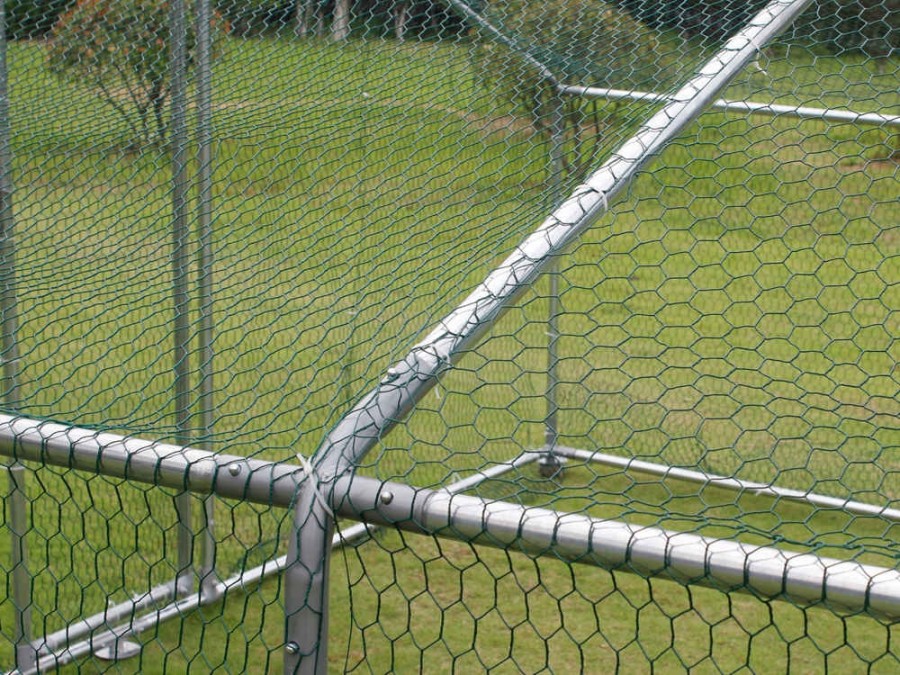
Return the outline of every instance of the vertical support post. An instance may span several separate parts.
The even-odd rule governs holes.
[[[209,0],[196,0],[196,52],[195,56],[198,162],[197,184],[198,188],[197,225],[199,247],[197,264],[198,269],[199,323],[198,339],[199,365],[199,420],[203,438],[211,438],[214,421],[213,364],[214,356],[212,344],[214,336],[213,297],[212,192],[211,70],[211,39],[210,26],[212,14]],[[214,534],[214,519],[215,497],[209,497],[204,500],[204,523],[202,533],[199,571],[201,590],[214,595],[217,580],[215,573],[216,544]]]
[[[307,474],[298,492],[294,512],[294,517],[287,555],[287,567],[284,574],[284,590],[286,621],[284,675],[314,675],[327,672],[328,612],[328,583],[334,523],[333,515],[325,506],[324,498],[315,477]]]
[[[18,325],[15,274],[14,219],[12,204],[13,185],[12,180],[11,131],[9,105],[5,0],[0,0],[0,256],[0,269],[2,312],[2,357],[4,385],[1,391],[4,406],[13,407],[19,403],[18,380],[19,358],[17,340]]]
[[[548,267],[548,276],[550,285],[548,303],[548,353],[545,430],[544,451],[538,462],[539,471],[543,477],[551,477],[560,471],[562,460],[555,452],[558,436],[558,402],[557,398],[558,380],[558,358],[559,288],[558,263],[554,259]],[[564,143],[564,102],[561,94],[554,91],[552,130],[550,149],[551,199],[554,203],[562,197],[564,169],[563,161]]]
[[[6,12],[4,0],[0,0],[0,311],[2,315],[0,323],[0,358],[2,362],[2,386],[0,396],[5,407],[14,408],[20,404],[19,380],[18,321],[15,275],[14,218],[12,202],[13,187],[7,57]],[[28,568],[27,534],[29,527],[28,506],[26,492],[26,468],[20,463],[13,460],[6,462],[8,481],[6,497],[9,510],[9,521],[11,537],[11,578],[14,619],[15,664],[22,671],[32,668],[36,663],[36,654],[31,642],[32,581]]]
[[[7,498],[9,505],[10,518],[9,522],[12,541],[12,587],[15,618],[14,637],[16,667],[22,672],[36,665],[37,655],[31,642],[32,634],[31,618],[32,598],[32,579],[28,566],[28,552],[26,535],[29,529],[29,519],[26,492],[26,469],[21,463],[14,461],[7,464],[8,476],[8,485]]]
[[[171,128],[172,204],[172,223],[173,245],[172,255],[174,328],[174,379],[176,442],[181,445],[190,445],[190,379],[189,356],[190,351],[189,243],[188,212],[189,204],[189,192],[187,159],[188,133],[186,119],[187,59],[187,45],[188,39],[185,0],[172,0],[170,7]],[[193,587],[191,497],[185,492],[175,498],[179,522],[177,538],[177,588],[180,593],[190,593]]]

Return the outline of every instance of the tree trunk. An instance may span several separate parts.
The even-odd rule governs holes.
[[[337,0],[335,4],[334,16],[332,26],[332,39],[335,41],[342,41],[348,38],[350,31],[350,0]]]
[[[305,37],[315,33],[315,24],[317,16],[316,0],[296,0],[294,13],[295,21],[295,34],[300,37]]]
[[[395,35],[398,40],[403,41],[405,37],[409,16],[409,6],[408,2],[400,2],[396,3],[394,12],[395,14]]]
[[[297,0],[294,6],[294,32],[297,37],[306,37],[309,29],[309,25],[307,19],[308,0]]]
[[[156,128],[157,140],[160,145],[164,145],[166,140],[167,126],[164,115],[165,104],[168,97],[169,91],[165,85],[164,80],[155,80],[151,88],[149,100],[152,106]]]

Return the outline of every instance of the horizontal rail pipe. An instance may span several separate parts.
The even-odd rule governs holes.
[[[550,68],[538,60],[512,38],[463,0],[443,0],[446,4],[490,38],[498,41],[510,49],[539,71],[543,79],[556,87],[558,92],[565,95],[612,100],[629,100],[638,102],[665,103],[675,100],[672,96],[651,92],[591,86],[563,84]],[[839,122],[893,126],[900,126],[900,115],[887,115],[870,112],[862,113],[850,110],[813,107],[740,100],[717,99],[709,105],[712,109],[775,116],[783,116]]]
[[[633,572],[646,576],[664,576],[684,584],[709,585],[721,591],[748,591],[764,598],[785,598],[801,604],[820,604],[851,612],[865,612],[892,620],[900,618],[900,571],[871,565],[719,539],[567,513],[439,491],[418,489],[356,476],[337,480],[335,505],[339,514],[417,532],[568,561]]]
[[[892,126],[900,126],[900,115],[888,115],[871,112],[862,113],[850,110],[769,103],[764,102],[718,99],[710,103],[710,108],[717,110],[776,116],[784,116],[808,119],[820,119],[825,121]],[[671,96],[652,92],[572,85],[560,85],[557,90],[562,94],[593,98],[600,98],[610,100],[629,100],[637,102],[664,103],[675,99]]]
[[[477,543],[652,576],[663,575],[686,584],[706,584],[725,591],[746,590],[767,598],[785,597],[801,603],[822,603],[854,612],[865,612],[893,619],[900,619],[900,571],[800,553],[648,527],[455,494],[447,490],[430,490],[349,474],[334,481],[326,494],[336,514],[371,524],[388,525],[413,532]],[[284,507],[291,506],[301,467],[253,460],[253,470],[245,472],[243,490],[214,478],[222,474],[230,475],[236,458],[193,449],[159,444],[28,419],[1,417],[0,422],[0,453],[21,460],[40,461],[148,483]],[[147,470],[146,462],[155,462],[160,471]],[[176,614],[186,607],[182,601],[174,604]],[[268,491],[256,483],[268,482]],[[183,472],[176,480],[176,466]],[[94,462],[85,461],[92,451]]]
[[[304,468],[298,465],[261,460],[185,447],[18,416],[0,414],[0,455],[17,459],[87,471],[92,473],[175,489],[285,508],[291,507],[304,474]],[[474,473],[447,486],[444,490],[454,493],[469,489],[480,483],[537,460],[542,454],[538,452],[525,452],[509,462],[500,463]]]
[[[744,480],[700,471],[602,453],[562,446],[556,446],[556,453],[564,457],[616,467],[627,470],[696,483],[712,487],[801,502],[820,507],[842,510],[852,514],[879,517],[900,522],[900,509],[881,506],[844,498],[829,496],[801,490],[780,487],[770,484]]]
[[[302,467],[185,447],[5,414],[0,414],[0,454],[19,459],[72,468],[200,494],[216,494],[222,497],[276,506],[288,507],[304,474]]]
[[[108,628],[129,618],[153,608],[161,607],[171,602],[177,595],[176,582],[173,580],[151,589],[147,592],[136,596],[131,600],[114,605],[99,613],[72,623],[65,628],[35,640],[32,644],[40,655],[52,653],[91,633]]]

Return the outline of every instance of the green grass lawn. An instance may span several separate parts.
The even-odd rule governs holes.
[[[900,234],[895,133],[849,125],[709,113],[635,182],[628,195],[560,261],[559,428],[563,444],[883,504],[900,503]],[[276,460],[311,454],[351,403],[542,220],[558,197],[547,186],[547,148],[501,101],[484,96],[466,44],[353,41],[340,47],[315,41],[227,40],[214,77],[214,191],[216,428],[195,441],[212,449]],[[333,558],[331,664],[333,670],[610,672],[778,670],[895,671],[896,629],[876,620],[704,589],[450,542],[388,532]],[[173,437],[169,168],[163,151],[126,152],[126,125],[88,90],[48,75],[38,43],[10,44],[17,260],[21,322],[22,414],[169,440]],[[363,472],[431,487],[544,443],[548,284],[544,278],[367,458]],[[36,466],[29,479],[35,635],[50,632],[174,576],[176,528],[171,492]],[[559,481],[539,480],[535,468],[479,488],[484,496],[800,550],[896,568],[898,529],[888,522],[589,466],[571,465]],[[142,635],[143,656],[118,667],[124,672],[280,670],[283,614],[277,579]],[[736,81],[725,97],[899,112],[895,66],[794,53]],[[220,502],[215,529],[223,577],[283,551],[289,524],[284,512]],[[608,152],[650,109],[631,105],[605,107]],[[11,664],[11,602],[0,605],[0,663]],[[103,671],[108,664],[88,660],[84,672]]]

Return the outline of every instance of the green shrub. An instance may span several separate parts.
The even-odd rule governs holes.
[[[677,2],[660,2],[656,0],[614,0],[617,5],[628,9],[635,17],[651,26],[676,30],[685,35],[697,35],[716,40],[729,36],[741,28],[758,11],[767,4],[768,0],[681,0]]]
[[[51,71],[71,80],[91,86],[104,101],[122,115],[134,134],[133,144],[138,146],[154,142],[164,143],[167,132],[166,103],[171,92],[170,71],[170,53],[169,2],[165,0],[79,0],[76,5],[62,15],[52,29],[48,46],[48,65]],[[189,66],[193,59],[195,42],[193,31],[189,29],[187,49]],[[217,18],[214,22],[213,30],[222,22]]]
[[[46,34],[56,22],[61,13],[74,4],[74,0],[6,0],[5,4],[7,28],[7,36],[11,39],[26,39],[40,37]]]
[[[636,89],[658,86],[660,67],[657,60],[658,47],[656,34],[625,11],[603,1],[557,0],[536,3],[525,0],[490,0],[483,10],[517,45],[512,47],[495,40],[485,39],[476,50],[476,71],[493,96],[510,102],[514,113],[528,117],[535,131],[549,138],[557,128],[563,133],[567,150],[562,159],[567,174],[578,176],[586,172],[600,146],[595,142],[601,134],[603,125],[596,115],[585,116],[585,102],[577,97],[559,98],[552,83],[534,62],[541,62],[560,83]]]
[[[835,53],[855,52],[874,57],[894,56],[900,48],[900,2],[896,0],[817,0],[798,18],[793,35],[800,41],[812,47],[821,47]],[[631,14],[649,25],[677,30],[685,34],[717,39],[733,34],[766,4],[768,0],[685,0],[667,3],[656,0],[614,0],[616,5],[628,9]]]
[[[845,53],[861,53],[871,57],[885,57],[896,56],[900,50],[900,2],[896,0],[820,0],[800,17],[795,34],[814,46],[819,45],[838,55]]]
[[[214,0],[215,8],[227,22],[233,34],[240,36],[261,34],[267,30],[279,30],[290,24],[294,18],[297,0]]]

